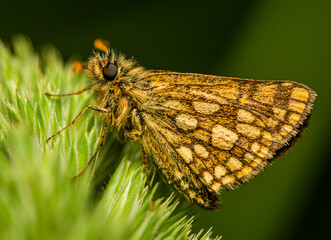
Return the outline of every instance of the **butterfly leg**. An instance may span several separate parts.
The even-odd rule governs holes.
[[[109,114],[110,112],[109,110],[105,109],[90,105],[89,105],[85,107],[76,117],[70,124],[63,128],[59,131],[47,139],[46,140],[47,143],[48,141],[56,136],[68,128],[74,125],[84,113],[86,110],[91,109],[98,112],[107,113]]]
[[[90,89],[91,89],[92,86],[90,86],[92,85],[88,86],[82,89],[77,92],[66,94],[53,94],[45,93],[45,95],[53,97],[63,97],[67,96],[76,95],[80,94]]]
[[[101,137],[99,145],[97,149],[93,155],[85,166],[83,170],[81,172],[74,176],[74,177],[78,177],[84,173],[90,165],[97,154],[102,147],[104,143],[104,141],[111,116],[111,112],[109,110],[107,116],[106,120]]]

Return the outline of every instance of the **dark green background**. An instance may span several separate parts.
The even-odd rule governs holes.
[[[1,4],[0,17],[0,38],[8,42],[15,33],[22,33],[28,36],[37,48],[48,43],[56,46],[66,60],[74,56],[84,59],[89,56],[93,40],[98,37],[108,39],[114,47],[130,56],[134,56],[147,68],[171,70],[182,72],[195,72],[258,79],[286,79],[306,84],[315,90],[318,94],[310,125],[302,140],[296,144],[292,151],[249,183],[236,190],[223,193],[221,197],[224,205],[221,210],[214,212],[201,211],[196,220],[196,229],[213,227],[214,233],[223,235],[223,239],[321,239],[325,234],[330,233],[331,215],[331,178],[330,174],[331,164],[328,148],[330,144],[331,92],[331,0],[265,0],[173,1],[105,1],[101,2],[89,1],[70,2],[64,1],[35,1],[31,3],[18,0]]]

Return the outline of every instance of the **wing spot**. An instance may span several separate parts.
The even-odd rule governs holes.
[[[181,147],[176,149],[179,155],[183,158],[186,163],[190,163],[193,159],[192,151],[189,148],[182,146]]]
[[[212,145],[221,149],[228,150],[232,148],[234,143],[238,140],[238,135],[234,132],[226,128],[221,125],[217,125],[213,127],[212,132]]]
[[[194,117],[187,115],[183,114],[176,116],[176,125],[180,128],[184,130],[192,130],[196,128],[197,126],[198,121]]]
[[[269,104],[274,102],[274,96],[276,92],[277,88],[275,85],[260,85],[256,94],[254,97],[255,100],[265,103],[267,103]]]
[[[307,101],[309,97],[309,93],[306,89],[299,87],[295,87],[297,88],[293,88],[292,91],[291,97],[298,100],[303,101]]]
[[[213,178],[213,176],[208,172],[206,171],[203,173],[204,179],[208,185],[212,182]]]
[[[228,101],[227,101],[223,98],[210,94],[206,92],[201,91],[194,89],[193,90],[192,88],[191,93],[197,96],[201,96],[205,98],[210,101],[215,101],[220,103],[221,104],[228,104]]]
[[[251,147],[252,152],[256,153],[257,154],[258,153],[260,149],[260,145],[256,142],[254,142]]]
[[[242,122],[251,123],[253,122],[255,118],[253,114],[243,109],[239,109],[237,117],[238,120]]]
[[[285,136],[290,133],[293,129],[293,127],[289,125],[283,125],[281,129],[280,134],[283,136]]]
[[[255,158],[253,162],[251,164],[252,167],[255,167],[259,165],[260,163],[261,165],[262,159],[260,158]]]
[[[214,175],[215,173],[216,178],[220,178],[226,174],[227,173],[226,169],[222,166],[216,166],[214,170]]]
[[[248,96],[244,95],[240,98],[240,103],[246,105],[253,105],[253,103],[249,98]]]
[[[273,107],[274,116],[281,119],[282,120],[283,120],[287,111],[278,107]]]
[[[169,100],[165,102],[164,105],[166,107],[172,109],[181,111],[186,110],[185,106],[183,104],[176,100]]]
[[[237,124],[236,128],[238,132],[248,137],[255,139],[260,136],[260,130],[256,127],[249,124],[243,124],[239,123],[241,124]]]
[[[244,159],[249,162],[253,161],[254,160],[254,156],[250,153],[246,153],[244,156]]]
[[[233,183],[235,181],[235,177],[231,175],[229,175],[224,177],[223,176],[222,181],[223,185],[230,183]]]
[[[265,145],[270,146],[272,143],[272,136],[270,132],[264,131],[262,133],[262,141]]]
[[[296,113],[292,113],[289,117],[289,123],[293,125],[295,125],[300,119],[301,117],[302,116]]]
[[[195,144],[197,145],[194,145],[194,149],[196,153],[200,156],[204,158],[208,158],[209,154],[209,153],[206,149],[206,148],[199,144]]]
[[[276,133],[274,133],[273,136],[273,141],[278,142],[276,141],[281,141],[283,138],[280,134]]]
[[[258,154],[258,156],[262,158],[266,157],[269,153],[269,148],[265,147],[266,146],[261,146],[260,150]]]
[[[193,101],[193,106],[195,109],[197,111],[203,114],[212,114],[216,112],[220,109],[220,106],[218,104],[203,102],[197,101]]]
[[[289,109],[290,109],[297,112],[302,113],[305,109],[306,105],[304,103],[291,100],[289,102]]]
[[[237,176],[238,178],[249,177],[250,173],[251,174],[253,170],[251,167],[247,166],[245,166],[242,170],[237,173]]]
[[[175,134],[171,131],[167,129],[163,128],[160,127],[159,130],[164,137],[171,143],[175,143],[178,144],[180,143],[180,139],[178,135]]]
[[[218,192],[220,190],[221,186],[221,184],[219,183],[215,183],[210,187],[216,192]]]
[[[218,93],[221,96],[225,98],[230,99],[236,100],[238,96],[239,93],[237,88],[232,86],[231,87],[227,87],[223,86],[223,87],[215,89]]]
[[[269,117],[267,124],[268,126],[273,128],[277,126],[279,123],[278,121],[271,117],[270,119]]]
[[[231,157],[226,164],[232,172],[233,171],[240,169],[242,166],[242,164],[237,158]]]
[[[294,84],[286,82],[281,84],[283,86],[292,86]]]

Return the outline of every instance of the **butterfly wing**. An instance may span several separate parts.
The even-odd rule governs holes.
[[[316,95],[314,91],[304,85],[287,81],[262,81],[214,76],[198,74],[188,74],[160,71],[149,74],[144,80],[144,86],[146,94],[146,99],[141,106],[141,115],[145,125],[143,132],[142,143],[148,156],[152,157],[154,162],[168,181],[180,192],[192,201],[208,209],[216,209],[218,202],[216,195],[221,189],[231,189],[252,178],[284,151],[288,149],[289,142],[294,141],[303,130],[311,113],[312,104]]]

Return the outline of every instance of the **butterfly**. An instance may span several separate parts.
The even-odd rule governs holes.
[[[289,81],[267,81],[235,78],[194,73],[181,73],[158,70],[148,70],[141,66],[133,59],[117,53],[103,42],[98,42],[103,52],[95,52],[84,66],[91,83],[88,87],[72,94],[46,94],[50,96],[67,96],[81,93],[88,90],[93,90],[97,99],[97,106],[87,105],[73,122],[52,136],[48,140],[75,124],[85,111],[90,109],[100,113],[106,117],[99,146],[85,167],[77,176],[81,175],[89,166],[102,146],[108,128],[115,132],[121,140],[131,142],[140,142],[142,146],[142,160],[145,166],[148,187],[150,188],[147,165],[148,161],[152,161],[166,181],[187,199],[208,210],[216,210],[220,202],[216,195],[225,189],[232,189],[252,178],[286,152],[301,135],[307,126],[316,94],[312,89],[302,84]]]

